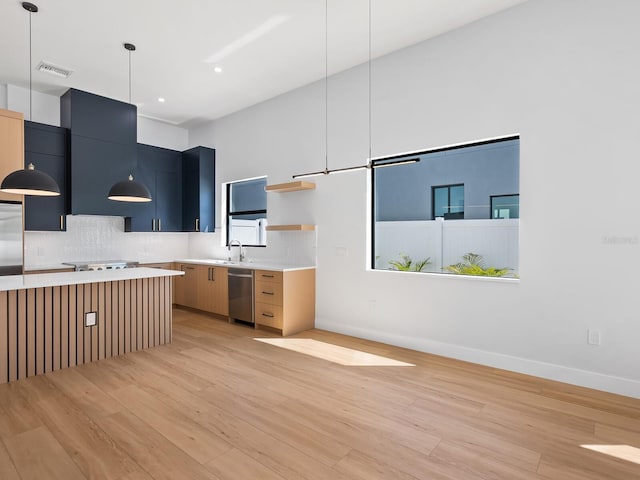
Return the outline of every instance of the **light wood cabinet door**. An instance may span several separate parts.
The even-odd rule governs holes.
[[[225,267],[213,267],[200,265],[198,268],[198,308],[205,311],[225,316],[228,316],[228,269]]]
[[[178,269],[185,272],[185,275],[175,277],[174,292],[174,304],[195,308],[198,308],[198,279],[199,266],[188,264],[177,264]]]
[[[11,172],[24,168],[24,118],[22,113],[14,112],[8,110],[0,109],[0,181],[6,177]],[[8,194],[0,192],[0,200],[23,201],[23,195]]]

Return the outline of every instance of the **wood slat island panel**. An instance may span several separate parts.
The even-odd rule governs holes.
[[[143,349],[171,342],[172,317],[171,302],[172,281],[170,276],[161,277],[101,282],[0,291],[0,384]],[[85,314],[89,312],[96,312],[97,321],[95,326],[85,327]]]

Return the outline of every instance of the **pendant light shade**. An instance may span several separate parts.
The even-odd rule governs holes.
[[[133,180],[133,175],[129,175],[128,180],[118,182],[112,186],[107,197],[111,200],[127,202],[149,202],[152,200],[151,195],[147,187]]]
[[[43,172],[35,170],[34,165],[30,163],[27,168],[10,173],[2,182],[0,186],[0,191],[13,194],[41,196],[56,196],[60,195],[59,187],[53,178],[47,174]]]
[[[108,194],[108,199],[116,201],[127,202],[151,202],[152,198],[148,188],[144,185],[135,181],[131,173],[127,180],[116,182],[111,188]],[[129,57],[129,73],[128,77],[129,83],[129,102],[131,105],[131,52],[136,50],[136,45],[129,43],[124,43],[123,46],[128,51]]]
[[[44,172],[37,171],[32,163],[28,164],[27,168],[18,170],[11,173],[5,177],[0,185],[0,191],[7,193],[22,195],[45,196],[60,196],[60,191],[59,186],[53,178]],[[38,6],[28,2],[23,2],[22,7],[29,12],[29,86],[30,98],[29,102],[30,112],[29,120],[32,120],[32,67],[31,55],[32,47],[31,20],[31,15],[38,12]]]

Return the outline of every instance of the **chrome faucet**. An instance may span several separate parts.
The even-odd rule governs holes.
[[[240,262],[244,261],[245,257],[245,256],[242,243],[238,240],[237,239],[233,239],[232,241],[231,239],[228,245],[228,251],[231,252],[231,247],[235,245],[239,246],[239,252],[238,261]]]

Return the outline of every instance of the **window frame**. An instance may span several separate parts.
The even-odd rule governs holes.
[[[433,221],[437,218],[446,218],[446,214],[445,215],[436,217],[436,213],[435,196],[437,189],[447,188],[448,199],[447,202],[448,203],[447,208],[449,211],[445,213],[452,213],[450,210],[451,208],[451,187],[463,187],[463,199],[464,197],[464,183],[457,183],[453,184],[435,185],[431,187],[431,216]],[[463,209],[461,213],[464,215],[464,201],[463,204]]]
[[[495,197],[496,198],[509,197],[513,197],[517,196],[518,198],[518,211],[519,209],[519,200],[520,194],[518,193],[513,193],[515,194],[492,195],[490,195],[490,219],[500,219],[499,217],[495,217],[493,216],[494,210],[493,202]],[[519,213],[516,218],[520,218],[520,217]]]
[[[225,246],[228,247],[232,238],[230,238],[231,224],[230,220],[233,215],[252,215],[264,213],[266,219],[267,209],[240,211],[231,211],[231,195],[232,185],[257,180],[264,179],[266,187],[267,181],[267,177],[257,177],[246,179],[229,182],[226,183],[226,237]],[[266,245],[243,245],[243,247],[266,247]]]
[[[420,156],[428,154],[461,149],[515,140],[521,141],[521,135],[517,133],[507,135],[469,142],[463,142],[450,145],[421,150],[405,152],[371,159],[371,165],[382,164],[389,161],[401,159],[413,156]],[[376,269],[376,234],[375,230],[376,224],[376,168],[370,168],[370,181],[368,189],[370,194],[369,231],[370,246],[369,259],[369,270],[374,271],[388,272],[388,270]],[[480,277],[461,275],[459,277],[497,280],[492,277]],[[458,277],[458,275],[443,275],[446,277]],[[499,280],[514,280],[510,278],[505,279],[501,278],[496,278]]]

